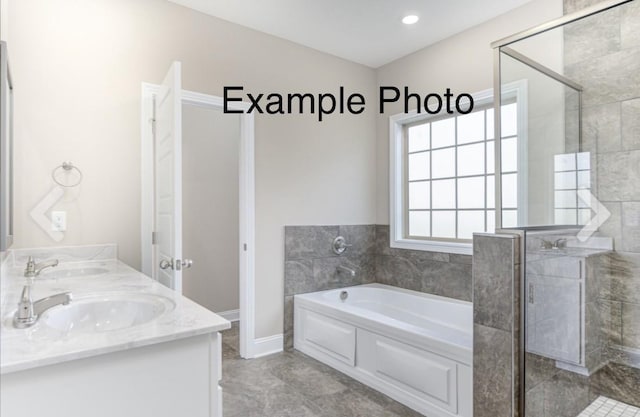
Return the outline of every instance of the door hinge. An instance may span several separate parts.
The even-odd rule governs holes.
[[[534,295],[534,285],[530,283],[529,286],[529,290],[528,301],[531,305],[532,304],[535,302]]]
[[[154,136],[155,138],[156,132],[156,119],[154,118],[150,118],[149,121],[151,125],[152,136]]]
[[[151,243],[152,245],[156,245],[157,243],[157,231],[156,233],[155,231],[151,233]]]
[[[243,247],[243,248],[246,253],[247,249],[247,244],[245,243],[244,242]]]

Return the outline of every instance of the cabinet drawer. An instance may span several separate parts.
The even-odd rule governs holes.
[[[356,328],[353,326],[323,315],[302,309],[301,312],[304,323],[302,327],[303,331],[303,339],[310,344],[336,359],[353,366],[355,365]]]

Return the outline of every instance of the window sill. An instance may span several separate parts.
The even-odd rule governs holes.
[[[446,241],[429,241],[413,239],[393,239],[390,243],[391,248],[405,249],[414,250],[455,254],[472,255],[473,252],[472,243],[445,242]]]

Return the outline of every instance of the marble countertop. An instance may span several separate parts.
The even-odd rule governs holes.
[[[610,253],[613,251],[609,249],[603,249],[595,248],[597,249],[574,247],[568,247],[560,249],[536,249],[528,250],[527,253],[529,260],[550,258],[557,257],[573,257],[586,258]]]
[[[0,292],[1,302],[0,309],[2,321],[0,331],[0,373],[4,374],[123,350],[215,332],[229,328],[230,322],[115,259],[72,260],[62,257],[60,265],[42,272],[35,280],[32,289],[32,297],[34,301],[47,296],[66,291],[71,291],[75,300],[103,294],[149,295],[163,297],[172,301],[175,306],[149,322],[124,329],[99,332],[68,334],[60,330],[53,330],[40,322],[27,329],[17,329],[13,327],[12,320],[23,286],[27,282],[23,275],[24,266],[16,259],[15,266],[7,261],[3,267]],[[97,275],[65,276],[64,272],[73,269],[103,272]]]

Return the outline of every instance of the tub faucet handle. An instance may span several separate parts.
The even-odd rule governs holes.
[[[345,252],[347,248],[354,246],[351,244],[346,243],[346,239],[342,236],[337,236],[333,241],[332,246],[333,252],[339,255],[340,255]]]

